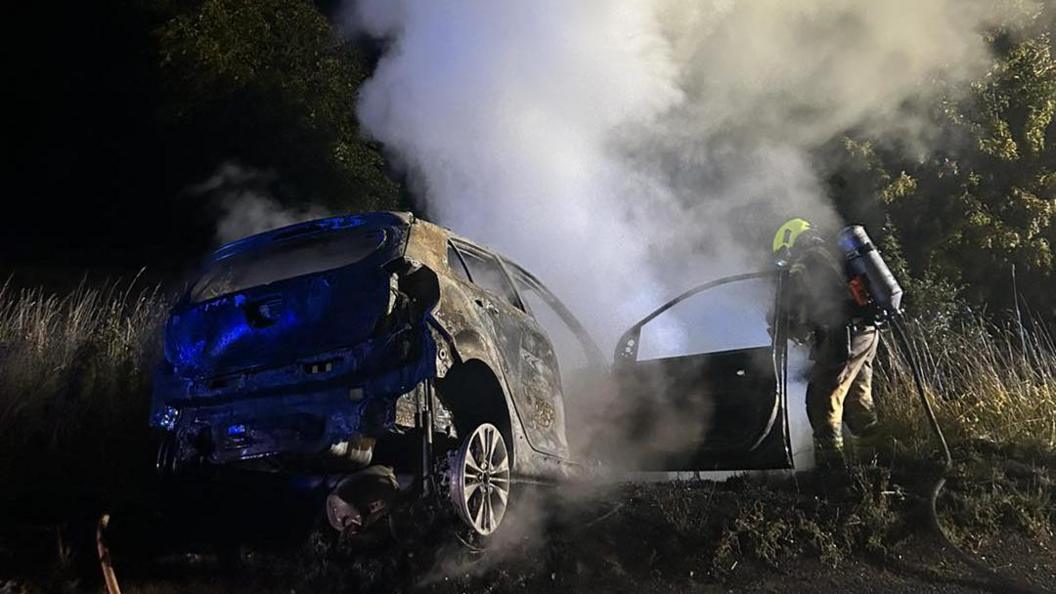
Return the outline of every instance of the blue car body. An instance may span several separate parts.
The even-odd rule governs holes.
[[[513,282],[539,284],[527,272],[506,260],[443,229],[404,213],[381,212],[311,221],[249,237],[220,247],[207,261],[201,278],[174,307],[165,329],[164,361],[156,373],[150,423],[165,434],[158,465],[171,470],[187,464],[244,465],[259,460],[284,469],[297,469],[302,460],[331,460],[350,443],[384,443],[432,425],[431,434],[454,439],[482,421],[501,427],[510,446],[515,474],[533,478],[564,477],[576,467],[569,459],[559,372],[550,340],[517,295]],[[462,264],[456,253],[491,258],[511,290],[503,296],[451,269]],[[412,451],[405,449],[387,462],[397,467]],[[420,414],[427,407],[431,412],[427,421]]]
[[[383,244],[365,259],[343,267],[285,279],[196,302],[187,296],[173,309],[165,331],[165,362],[156,375],[151,424],[178,435],[179,457],[200,454],[217,464],[283,453],[317,453],[355,433],[377,431],[366,419],[372,408],[391,407],[392,400],[435,374],[435,345],[423,319],[391,333],[375,333],[390,301],[390,278],[382,265],[404,255],[409,225],[405,218],[387,212],[306,223],[247,238],[224,246],[213,255],[207,267],[232,258],[255,253],[278,242],[325,233],[340,233],[363,229],[384,230]]]

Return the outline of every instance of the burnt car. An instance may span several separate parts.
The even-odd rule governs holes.
[[[156,464],[167,474],[205,467],[320,477],[330,494],[324,504],[333,527],[357,532],[394,506],[428,496],[450,505],[473,533],[487,536],[501,524],[508,502],[518,483],[554,483],[579,472],[570,456],[559,366],[552,344],[532,309],[547,308],[573,332],[594,364],[602,364],[601,353],[566,307],[529,272],[491,251],[410,214],[382,212],[309,221],[225,244],[209,257],[202,273],[172,310],[165,329],[164,362],[156,374],[150,424],[164,433]]]
[[[158,468],[171,476],[203,467],[313,478],[312,486],[326,492],[325,512],[333,527],[358,532],[392,509],[425,500],[447,506],[475,536],[487,536],[498,528],[519,484],[553,484],[585,472],[570,453],[568,436],[595,432],[598,425],[612,426],[606,451],[647,470],[790,467],[785,388],[785,354],[780,275],[764,274],[774,297],[770,342],[749,348],[661,357],[638,357],[642,329],[676,305],[711,288],[741,280],[740,276],[693,288],[644,318],[622,337],[611,368],[573,314],[536,277],[512,261],[443,228],[404,213],[380,212],[310,221],[252,236],[220,247],[206,262],[203,273],[174,307],[165,330],[164,362],[156,375],[150,423],[164,435],[157,457]],[[554,348],[557,331],[578,345],[582,366],[604,371],[604,398],[582,396],[567,419],[565,390],[576,391]],[[656,447],[673,417],[698,429],[688,438]]]

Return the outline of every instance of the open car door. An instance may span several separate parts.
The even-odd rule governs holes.
[[[793,465],[787,414],[787,342],[786,272],[761,272],[728,277],[692,288],[663,305],[626,331],[616,346],[614,371],[621,402],[629,408],[628,438],[644,450],[634,463],[642,471],[678,471],[788,469]],[[709,349],[706,341],[695,340],[709,335],[713,337],[737,335],[743,343],[730,348]],[[650,342],[668,345],[660,349],[643,342],[643,330],[647,325],[659,327],[651,333],[659,337]],[[717,318],[714,309],[724,310]]]

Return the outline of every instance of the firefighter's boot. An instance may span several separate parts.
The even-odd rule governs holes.
[[[846,474],[847,468],[842,437],[835,436],[824,439],[815,438],[814,442],[815,466],[821,471],[827,473]]]

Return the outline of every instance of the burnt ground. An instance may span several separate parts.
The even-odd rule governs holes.
[[[246,546],[237,555],[229,548],[206,547],[158,557],[136,554],[144,547],[133,540],[113,543],[115,564],[124,592],[425,592],[442,594],[468,592],[578,592],[785,591],[932,592],[1009,591],[1012,585],[1056,593],[1053,462],[1052,455],[982,449],[959,453],[959,463],[938,503],[943,524],[964,548],[1014,582],[995,581],[970,570],[930,532],[919,493],[926,492],[936,468],[926,465],[858,466],[847,477],[812,472],[782,479],[734,479],[720,484],[706,481],[619,485],[527,494],[487,550],[477,553],[453,539],[446,519],[388,530],[379,530],[372,542],[344,539],[323,525],[281,548]],[[0,592],[101,591],[91,563],[79,564],[75,553],[58,562],[46,558],[60,547],[60,530],[14,540],[9,536],[0,547]],[[259,521],[273,524],[283,510],[277,509]]]

